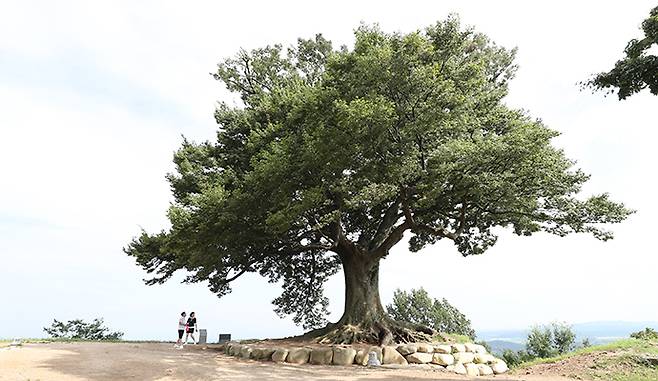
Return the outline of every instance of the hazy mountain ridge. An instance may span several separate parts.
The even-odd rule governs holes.
[[[598,321],[573,324],[571,326],[576,334],[576,343],[580,343],[584,339],[588,338],[591,344],[600,344],[616,340],[622,338],[627,338],[631,333],[636,332],[648,327],[658,330],[658,322],[637,322],[615,321]],[[506,349],[517,350],[523,349],[525,341],[529,328],[524,329],[486,330],[477,330],[477,336],[479,340],[484,340],[491,346],[492,352],[499,353]]]

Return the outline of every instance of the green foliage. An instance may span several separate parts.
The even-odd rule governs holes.
[[[547,358],[556,354],[553,345],[553,337],[551,329],[548,327],[543,327],[535,326],[529,332],[526,339],[526,350],[532,357]]]
[[[630,334],[630,337],[633,338],[643,340],[658,340],[658,332],[655,330],[648,327],[641,331],[640,331]]]
[[[465,317],[459,310],[450,304],[445,298],[441,300],[431,298],[427,292],[422,288],[417,290],[413,289],[409,292],[398,289],[394,292],[393,303],[386,306],[388,314],[396,320],[419,324],[432,328],[437,331],[468,336],[471,340],[475,338],[475,332],[471,326],[470,320]]]
[[[177,170],[168,176],[175,199],[168,213],[171,228],[156,234],[143,232],[124,249],[152,276],[146,284],[163,283],[180,269],[188,273],[186,282],[208,282],[211,291],[221,297],[230,291],[230,283],[246,273],[257,273],[284,286],[284,293],[274,301],[278,314],[292,314],[295,321],[311,328],[323,324],[328,300],[323,295],[324,281],[340,269],[342,257],[357,255],[374,261],[384,257],[407,233],[412,252],[443,239],[452,240],[462,256],[481,254],[496,242],[495,228],[508,227],[521,236],[543,231],[562,236],[572,233],[590,233],[602,240],[613,238],[602,226],[622,221],[632,212],[603,194],[586,199],[578,195],[588,176],[573,167],[573,162],[550,143],[559,134],[521,111],[508,108],[503,101],[516,68],[513,62],[515,51],[499,47],[482,34],[461,26],[456,16],[409,34],[385,33],[374,25],[356,28],[354,48],[335,49],[321,34],[287,49],[279,45],[241,52],[219,64],[214,77],[243,99],[240,108],[221,102],[214,113],[219,127],[216,140],[198,143],[185,140],[173,159]]]
[[[630,40],[625,49],[626,56],[615,64],[614,68],[607,72],[600,73],[584,84],[596,90],[608,89],[612,92],[616,88],[620,101],[648,87],[652,94],[658,95],[658,56],[647,53],[652,46],[658,45],[658,6],[650,11],[649,17],[642,22],[642,29],[644,33],[644,38]]]
[[[509,367],[516,367],[526,362],[531,361],[536,358],[524,350],[516,351],[507,349],[503,351],[502,356],[503,359]]]
[[[554,323],[549,326],[536,326],[532,328],[528,334],[526,341],[526,349],[529,354],[536,358],[547,358],[569,352],[573,350],[575,345],[575,335],[570,326],[562,323]]]
[[[535,326],[531,328],[526,338],[526,349],[518,351],[506,350],[502,354],[504,359],[509,366],[518,366],[523,363],[531,362],[537,359],[545,359],[563,355],[572,351],[575,349],[575,334],[569,325],[562,323],[553,323],[549,326]],[[583,348],[589,346],[589,339],[584,339],[582,345]]]
[[[559,324],[555,323],[552,325],[553,343],[553,347],[555,352],[559,354],[563,354],[572,351],[575,347],[575,340],[576,336],[571,327],[565,324]]]
[[[453,333],[437,332],[437,334],[433,336],[433,341],[442,342],[446,341],[453,343],[469,343],[473,341],[471,337],[466,335]]]
[[[524,362],[520,367],[526,367],[540,364],[553,363],[567,359],[576,356],[598,352],[617,352],[631,354],[643,354],[651,356],[658,355],[658,345],[650,341],[634,339],[624,339],[610,343],[582,348],[564,354],[546,358],[537,358]]]
[[[603,353],[607,355],[594,357],[594,364],[580,370],[576,369],[569,377],[580,379],[590,379],[606,381],[652,381],[658,379],[658,369],[652,361],[658,354],[658,345],[654,342],[636,339],[626,339],[606,344],[581,348],[575,351],[547,358],[538,358],[524,361],[516,367],[526,368],[541,364],[557,363],[572,358],[593,353]]]
[[[103,326],[103,319],[95,319],[91,322],[86,322],[80,319],[71,320],[66,322],[62,322],[55,319],[50,327],[44,327],[43,330],[54,339],[71,339],[75,340],[79,339],[84,340],[119,340],[123,337],[123,332],[110,332],[109,328]]]

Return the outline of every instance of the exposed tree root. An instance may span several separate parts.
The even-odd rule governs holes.
[[[319,343],[326,344],[343,344],[366,343],[378,345],[389,345],[393,343],[422,342],[428,342],[432,340],[432,336],[437,333],[432,329],[421,325],[412,324],[386,319],[367,326],[337,323],[327,325],[326,327],[311,331],[301,337],[305,339],[311,339]]]

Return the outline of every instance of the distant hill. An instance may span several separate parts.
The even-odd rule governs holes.
[[[576,340],[579,342],[586,338],[593,344],[600,344],[607,343],[622,338],[628,338],[631,333],[636,332],[648,327],[658,330],[658,322],[636,322],[614,321],[600,321],[596,322],[579,323],[571,325],[576,335]],[[509,329],[505,330],[485,330],[477,331],[477,339],[486,341],[492,348],[492,352],[499,353],[506,349],[516,350],[523,349],[528,329]]]
[[[577,335],[584,338],[587,337],[594,339],[606,339],[627,338],[631,333],[636,332],[648,327],[654,329],[658,329],[658,322],[635,322],[613,321],[603,321],[599,322],[593,322],[574,324],[573,328]]]
[[[486,342],[490,347],[492,353],[500,355],[505,350],[510,349],[508,350],[518,351],[524,348],[524,344],[507,341],[501,340],[491,340]]]

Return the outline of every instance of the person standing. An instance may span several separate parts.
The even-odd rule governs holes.
[[[182,348],[182,339],[186,329],[186,312],[183,311],[180,316],[178,323],[178,339],[175,346],[178,348]]]
[[[197,327],[197,321],[196,317],[195,312],[191,312],[189,317],[187,320],[186,336],[183,344],[187,344],[188,340],[188,336],[192,336],[191,337],[195,346],[197,343],[194,334]]]

